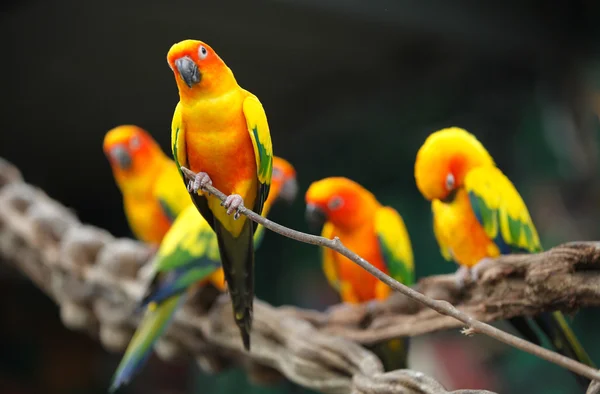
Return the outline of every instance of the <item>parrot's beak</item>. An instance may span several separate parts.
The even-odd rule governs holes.
[[[305,217],[311,231],[315,232],[319,231],[326,221],[326,216],[322,209],[313,204],[307,204],[306,208]]]
[[[198,67],[192,59],[186,56],[175,60],[175,65],[181,77],[188,87],[191,88],[196,84],[201,81],[201,74]]]
[[[297,195],[299,187],[295,178],[291,178],[284,182],[279,195],[281,199],[285,201],[289,204],[293,203]]]
[[[128,170],[132,165],[132,159],[130,155],[123,145],[117,145],[110,150],[110,155],[115,163],[116,162],[120,169],[124,170]]]

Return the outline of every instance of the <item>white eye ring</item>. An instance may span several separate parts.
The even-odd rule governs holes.
[[[338,196],[336,196],[329,200],[328,204],[328,208],[331,210],[336,210],[340,208],[344,205],[344,202],[342,198]]]
[[[203,46],[201,45],[198,50],[198,55],[200,60],[204,60],[208,55],[208,53],[207,49]]]
[[[451,190],[454,188],[455,184],[455,179],[453,174],[449,172],[446,178],[446,189],[450,191]]]
[[[136,134],[136,136],[133,136],[130,140],[129,145],[132,150],[137,150],[140,146],[141,143],[139,138]]]

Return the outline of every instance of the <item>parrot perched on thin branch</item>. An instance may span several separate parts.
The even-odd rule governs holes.
[[[201,41],[185,40],[173,45],[167,55],[168,63],[174,74],[180,98],[175,110],[172,123],[172,149],[176,163],[197,173],[195,180],[187,184],[196,207],[216,233],[225,277],[232,301],[234,317],[240,331],[245,349],[249,350],[254,292],[254,262],[253,235],[257,227],[254,223],[245,217],[240,217],[238,210],[243,204],[260,214],[268,194],[271,181],[273,149],[265,111],[257,97],[239,86],[232,72],[212,48]],[[202,192],[201,187],[210,183],[228,196],[224,203],[214,196]]]
[[[469,278],[476,280],[481,269],[493,262],[492,258],[502,254],[519,253],[533,253],[542,251],[540,240],[525,203],[513,184],[496,166],[494,160],[475,136],[460,128],[453,127],[436,131],[428,137],[417,154],[414,171],[417,186],[424,197],[432,203],[433,229],[442,254],[446,260],[456,262],[460,267],[457,271],[457,282],[461,288]],[[539,345],[541,340],[532,328],[536,325],[546,335],[558,352],[593,367],[593,362],[578,341],[560,311],[535,316],[532,321],[523,317],[509,319],[510,323],[527,339]],[[590,381],[576,374],[579,382],[587,387]]]
[[[323,225],[322,236],[328,238],[338,237],[344,245],[367,260],[376,267],[405,285],[412,285],[415,279],[412,246],[403,219],[395,209],[381,205],[373,194],[357,183],[344,177],[330,177],[312,183],[305,194],[307,220],[315,226]],[[340,295],[343,302],[352,304],[386,299],[391,293],[391,288],[347,258],[328,248],[322,248],[323,270],[329,283]],[[408,338],[388,340],[380,345],[379,352],[387,370],[406,368],[408,345]]]
[[[112,168],[114,177],[123,197],[124,208],[129,225],[136,238],[154,246],[158,246],[180,212],[186,207],[193,203],[185,187],[181,182],[178,166],[163,152],[158,144],[147,132],[137,126],[129,125],[121,125],[107,132],[104,139],[103,148]]]
[[[175,221],[161,244],[153,264],[153,278],[140,307],[147,309],[137,329],[113,378],[110,391],[114,391],[131,380],[144,364],[152,352],[154,345],[167,328],[177,310],[197,287],[208,281],[222,291],[224,290],[223,273],[221,266],[216,235],[194,206],[190,204]],[[291,164],[279,157],[274,157],[272,181],[269,195],[264,205],[263,214],[266,215],[275,201],[279,199],[292,203],[297,193],[296,172]],[[265,228],[261,225],[254,235],[254,246],[258,247],[261,243]]]

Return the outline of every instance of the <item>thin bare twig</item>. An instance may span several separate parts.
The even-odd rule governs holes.
[[[539,357],[592,380],[600,381],[600,372],[584,364],[510,334],[473,318],[465,313],[460,311],[451,304],[446,301],[432,299],[402,284],[375,267],[366,260],[343,245],[339,238],[330,239],[297,231],[278,224],[269,220],[242,205],[238,212],[266,228],[279,234],[297,241],[329,248],[343,255],[395,290],[425,305],[441,314],[452,317],[462,322],[475,332],[487,335],[509,345]],[[226,199],[226,195],[211,185],[205,185],[202,190],[214,195],[222,201]],[[184,167],[180,168],[188,180],[193,180],[197,174]]]

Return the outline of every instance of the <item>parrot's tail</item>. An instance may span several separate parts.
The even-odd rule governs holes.
[[[119,365],[113,377],[109,392],[114,392],[122,386],[129,382],[145,363],[151,354],[155,343],[163,333],[173,317],[178,308],[182,305],[186,298],[186,294],[184,293],[170,297],[160,304],[152,303],[148,304],[145,315],[133,337],[129,344],[124,356]]]
[[[408,351],[410,342],[408,337],[406,338],[395,338],[377,344],[372,347],[372,351],[381,359],[385,372],[401,369],[406,369],[407,367]]]
[[[554,312],[547,312],[535,317],[534,320],[548,338],[556,350],[563,355],[578,361],[591,367],[596,368],[593,362],[581,344],[568,324],[564,316],[560,311]],[[575,373],[576,380],[585,388],[589,387],[590,380]]]
[[[250,350],[250,334],[252,323],[252,319],[254,292],[254,258],[253,235],[253,222],[244,218],[245,222],[242,230],[238,237],[233,237],[229,231],[216,219],[214,227],[217,236],[222,265],[228,289],[232,302],[234,318],[240,330],[244,347],[246,350]]]

